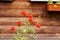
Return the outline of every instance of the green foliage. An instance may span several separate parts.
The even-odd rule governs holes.
[[[14,37],[14,40],[28,40],[28,39],[26,36],[29,34],[27,33],[32,33],[29,38],[31,38],[29,40],[33,40],[35,36],[35,34],[34,36],[35,30],[34,32],[30,26],[30,23],[27,21],[25,21],[24,24],[26,27],[27,28],[21,28],[21,26],[18,26],[16,31],[16,35],[12,36]],[[20,36],[19,37],[19,35],[20,35]]]
[[[48,0],[48,4],[53,4],[52,0]],[[60,4],[60,0],[56,0],[56,3],[54,4]]]
[[[56,4],[60,4],[60,0],[57,0]]]
[[[48,4],[53,4],[52,0],[48,0]]]

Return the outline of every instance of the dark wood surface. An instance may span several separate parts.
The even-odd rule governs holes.
[[[59,26],[60,27],[60,12],[49,12],[47,11],[47,3],[31,3],[31,2],[28,2],[28,0],[16,0],[10,3],[0,3],[0,27],[1,25],[16,25],[16,21],[21,20],[21,19],[18,18],[22,18],[22,19],[25,19],[21,16],[21,13],[22,11],[25,11],[27,14],[32,14],[36,20],[38,21],[42,26],[48,26],[48,27],[51,27],[53,29],[55,28],[53,26],[56,26],[56,28]],[[56,33],[54,30],[53,33]],[[57,31],[57,33],[60,33],[60,32]],[[15,20],[17,18],[17,20]],[[27,18],[27,15],[26,15]],[[43,29],[46,30],[46,29]],[[47,31],[48,31],[48,28]],[[52,33],[52,32],[49,32]],[[35,17],[37,17],[35,18]],[[36,18],[37,18],[37,19]],[[12,20],[11,20],[12,19]],[[58,29],[57,29],[58,30]],[[60,30],[60,29],[59,30]],[[46,33],[47,33],[47,32]]]
[[[33,17],[34,21],[40,23],[42,25],[42,29],[37,31],[37,35],[38,34],[41,36],[37,36],[39,37],[34,40],[59,40],[60,35],[59,35],[55,35],[58,33],[59,34],[60,32],[60,12],[48,12],[47,9],[47,3],[39,3],[41,2],[37,3],[32,3],[27,1],[29,0],[16,0],[14,1],[10,3],[11,2],[7,3],[6,2],[4,3],[1,2],[0,5],[0,40],[11,40],[12,39],[12,35],[11,37],[12,34],[10,34],[11,32],[9,30],[10,27],[13,26],[17,28],[17,26],[16,22],[19,21],[26,21],[28,19],[26,14],[26,17],[22,17],[21,14],[22,11],[24,11],[28,14],[32,14],[34,17],[34,19]],[[32,27],[37,28],[33,25],[31,25],[31,27],[34,26]],[[23,27],[25,27],[24,24]],[[42,34],[43,34],[43,35],[42,36]],[[46,36],[46,34],[47,34],[47,35]]]

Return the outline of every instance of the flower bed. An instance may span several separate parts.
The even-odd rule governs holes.
[[[52,0],[48,0],[47,9],[49,11],[60,11],[60,0],[59,0],[55,3],[52,2]]]
[[[47,4],[47,10],[50,11],[60,11],[60,4]]]
[[[13,40],[28,40],[28,39],[33,40],[36,35],[35,34],[37,32],[37,30],[40,30],[42,26],[40,25],[40,23],[37,22],[36,24],[33,19],[34,18],[33,15],[30,14],[26,14],[26,12],[25,11],[21,12],[21,15],[24,17],[27,15],[28,15],[27,18],[29,18],[26,20],[25,21],[18,21],[16,23],[17,26],[15,27],[14,26],[9,27],[9,30],[7,30],[7,32],[13,33],[12,34],[16,34],[16,35],[11,35],[14,39]],[[26,37],[28,34],[31,34],[29,38]],[[1,30],[2,34],[5,32],[6,32],[6,31],[3,30],[3,31]],[[34,24],[35,26],[31,27],[31,24]],[[24,34],[22,36],[18,36],[18,35]],[[23,25],[25,25],[23,26]],[[16,27],[17,27],[17,28]]]

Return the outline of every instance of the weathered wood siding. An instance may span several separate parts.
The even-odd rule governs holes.
[[[6,26],[6,25],[16,25],[16,22],[20,20],[23,20],[23,17],[21,16],[21,14],[20,14],[22,11],[25,11],[27,14],[32,14],[34,17],[40,24],[44,26],[48,26],[48,27],[51,27],[53,29],[54,29],[53,26],[56,26],[56,28],[59,26],[60,26],[60,15],[59,15],[60,12],[52,12],[51,13],[47,11],[47,3],[31,3],[31,2],[28,2],[28,0],[16,0],[10,3],[0,3],[0,27],[1,25],[5,25]],[[44,30],[48,30],[48,31],[46,31],[45,33],[51,33],[52,32],[53,33],[59,32],[60,33],[59,31],[56,31],[56,32],[51,30],[51,29],[44,29],[44,30],[42,30],[40,33],[42,33],[42,31],[44,31]],[[17,18],[17,20],[15,20]],[[22,19],[19,19],[22,18]],[[19,17],[21,17],[19,18]],[[35,18],[35,17],[37,17]],[[26,15],[27,16],[27,15]],[[37,19],[36,18],[37,18]],[[11,20],[12,19],[12,20]],[[57,29],[58,30],[58,29]],[[60,29],[59,30],[60,30]]]

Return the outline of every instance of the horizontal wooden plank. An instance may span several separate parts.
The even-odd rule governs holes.
[[[20,21],[24,22],[25,24],[25,21],[28,21],[28,18],[26,17],[0,17],[0,25],[17,25],[17,22]],[[34,17],[33,19],[36,23],[38,20],[38,18]]]
[[[12,3],[0,3],[0,9],[46,9],[46,4],[44,3],[40,4],[42,3],[35,3],[25,2],[15,1]],[[42,6],[41,7],[41,5],[42,5]]]
[[[53,34],[60,33],[60,26],[41,26],[40,30],[37,29],[36,26],[29,26],[33,29],[31,30],[35,30],[37,34]],[[1,32],[6,33],[13,33],[9,30],[10,28],[10,27],[14,26],[15,28],[19,28],[15,25],[0,25],[0,33],[3,33]],[[27,28],[27,26],[20,26],[22,27],[18,27],[21,28]],[[15,32],[14,31],[14,33],[15,33]]]
[[[60,36],[60,34],[34,34],[36,35],[35,38],[57,38],[55,37]],[[12,36],[17,34],[0,34],[0,38],[14,38]],[[28,37],[33,34],[27,34],[26,37]],[[20,34],[16,36],[24,35],[25,34]]]
[[[29,14],[32,14],[34,16],[39,16],[43,14],[44,14],[45,11],[43,10],[44,11],[40,10],[33,10],[29,9],[25,10],[21,9],[22,10],[18,9],[6,9],[8,10],[4,9],[6,10],[3,9],[1,10],[0,11],[0,17],[18,17],[22,16],[21,13],[23,11],[25,11],[27,15],[26,16]]]
[[[59,39],[58,35],[54,34],[35,34],[36,36],[35,35],[34,40],[58,40]],[[11,37],[16,34],[0,34],[0,40],[11,40],[15,37]],[[28,36],[27,38],[31,37],[29,36],[31,35],[33,34],[27,34],[26,36]],[[18,36],[20,36],[19,34]],[[59,35],[60,37],[60,34]],[[51,36],[51,37],[50,38],[50,36]]]
[[[28,7],[30,3],[26,2],[14,1],[16,2],[10,3],[0,3],[0,8],[3,9],[17,9],[24,8],[22,9],[26,8],[24,9],[28,8],[30,7]]]
[[[17,25],[18,20],[19,21],[23,21],[21,22],[26,21],[29,19],[26,17],[0,17],[0,25]],[[35,17],[32,19],[36,22],[40,23],[42,25],[48,25],[52,26],[51,25],[53,26],[56,25],[54,26],[58,25],[56,26],[60,25],[60,21],[59,20],[55,20],[48,18],[50,19],[44,18],[39,18]]]

